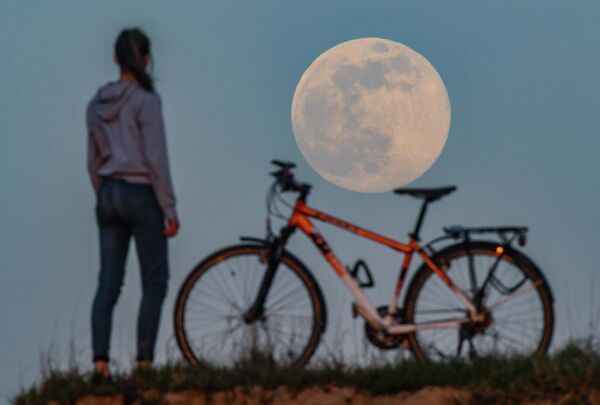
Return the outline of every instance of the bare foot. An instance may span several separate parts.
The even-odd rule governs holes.
[[[94,362],[94,371],[103,375],[104,377],[109,378],[110,376],[110,372],[108,362],[103,360],[98,360]]]

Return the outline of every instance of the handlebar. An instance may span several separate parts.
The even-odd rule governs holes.
[[[280,186],[281,190],[284,192],[288,191],[300,193],[300,199],[304,200],[309,193],[312,187],[310,184],[298,182],[295,180],[294,175],[291,170],[297,166],[293,163],[276,160],[272,160],[271,163],[279,167],[280,169],[270,174],[276,178],[276,184]]]
[[[277,160],[272,160],[271,163],[275,165],[280,167],[283,170],[287,170],[292,169],[296,167],[296,164],[292,162],[288,162]]]

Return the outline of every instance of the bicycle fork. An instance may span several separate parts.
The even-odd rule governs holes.
[[[243,317],[244,320],[248,325],[262,318],[264,311],[264,304],[273,281],[280,262],[281,256],[289,238],[293,233],[295,229],[292,227],[287,226],[282,229],[280,235],[268,243],[267,258],[266,256],[267,267],[262,280],[255,300],[248,310],[244,312]]]

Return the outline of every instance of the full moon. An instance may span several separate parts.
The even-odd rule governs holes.
[[[302,75],[295,91],[292,103],[292,127],[298,147],[310,166],[329,182],[350,190],[364,192],[385,192],[405,185],[415,180],[430,168],[439,156],[446,142],[450,125],[450,103],[444,83],[432,65],[420,54],[400,43],[380,38],[363,38],[342,43],[321,54]]]

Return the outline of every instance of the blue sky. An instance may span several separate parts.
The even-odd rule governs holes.
[[[0,209],[0,268],[5,281],[0,286],[0,394],[8,396],[39,378],[39,355],[52,352],[61,364],[68,362],[69,340],[75,343],[75,358],[86,368],[90,357],[89,313],[98,270],[97,230],[93,214],[94,196],[85,168],[84,107],[99,86],[118,77],[112,58],[113,41],[122,27],[141,26],[152,38],[158,91],[162,95],[173,176],[182,226],[180,235],[170,245],[171,278],[157,348],[159,362],[178,354],[172,343],[172,308],[178,287],[189,270],[205,255],[223,245],[235,243],[238,234],[263,234],[264,194],[269,183],[269,160],[276,157],[299,162],[298,176],[316,186],[310,202],[319,208],[393,237],[404,238],[413,222],[417,207],[416,202],[389,194],[358,194],[328,184],[305,164],[293,137],[290,119],[291,98],[300,76],[317,56],[338,43],[361,37],[380,37],[401,42],[427,57],[445,82],[452,107],[452,122],[446,147],[436,164],[413,185],[426,186],[458,184],[458,192],[431,207],[424,229],[423,239],[434,238],[447,224],[526,224],[532,229],[526,251],[540,264],[555,291],[557,316],[556,345],[570,337],[590,335],[589,322],[600,315],[594,294],[599,284],[595,268],[600,220],[599,162],[600,56],[598,49],[600,6],[598,2],[523,1],[446,1],[160,2],[156,1],[50,2],[3,1],[0,7],[0,121],[3,135],[0,139]],[[312,269],[327,296],[331,323],[322,351],[341,339],[349,355],[362,344],[362,324],[350,318],[350,300],[310,243],[297,237],[289,245]],[[390,293],[385,287],[395,276],[401,257],[322,225],[320,229],[344,262],[366,257],[379,284],[369,295],[376,304],[385,303]],[[141,292],[136,256],[130,255],[125,286],[116,310],[112,352],[125,369],[135,354],[134,326]]]

